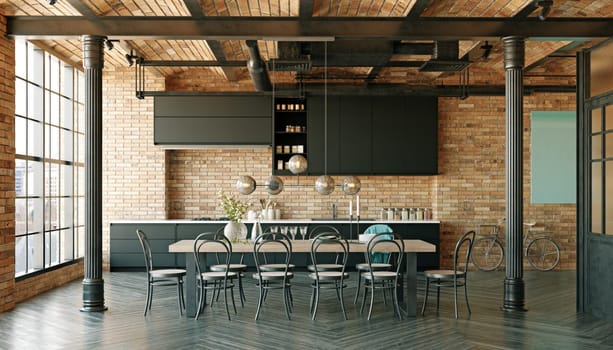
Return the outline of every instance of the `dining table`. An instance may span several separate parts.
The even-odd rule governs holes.
[[[404,267],[403,282],[404,288],[399,285],[399,301],[406,316],[412,317],[416,316],[417,310],[417,253],[436,253],[436,246],[423,240],[413,239],[403,239],[405,255],[403,261]],[[195,317],[197,309],[197,272],[194,254],[194,240],[186,239],[170,244],[168,248],[170,253],[185,254],[186,272],[184,286],[186,313],[187,317]],[[312,240],[292,240],[292,253],[310,253]],[[237,242],[232,244],[232,253],[242,254],[253,253],[253,242]],[[357,241],[349,241],[349,253],[366,253],[367,243],[355,240]],[[205,255],[209,253],[221,253],[226,252],[221,245],[203,245],[198,253]],[[380,252],[397,252],[392,245],[378,244],[373,251]],[[340,249],[340,245],[324,245],[318,249],[318,252],[336,252]],[[282,247],[275,245],[271,245],[265,252],[274,253]]]

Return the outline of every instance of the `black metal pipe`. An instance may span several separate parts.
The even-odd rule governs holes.
[[[249,52],[250,58],[247,63],[247,67],[254,83],[254,85],[257,91],[272,91],[272,85],[267,71],[265,62],[262,59],[257,45],[257,41],[253,40],[247,40],[246,42]]]

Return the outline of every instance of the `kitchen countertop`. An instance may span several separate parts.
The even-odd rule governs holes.
[[[111,220],[110,224],[128,224],[132,223],[153,224],[204,224],[226,224],[228,220],[216,220],[218,219],[208,220],[180,219],[156,219],[149,220],[145,219],[141,219],[139,220]],[[278,220],[262,220],[260,224],[315,224],[330,223],[343,224],[356,223],[356,220],[351,221],[348,219],[282,219]],[[379,223],[384,224],[440,224],[440,220],[401,221],[403,220],[370,220],[360,220],[360,224],[375,224]],[[242,221],[247,224],[252,223],[255,221],[249,220],[244,220]]]

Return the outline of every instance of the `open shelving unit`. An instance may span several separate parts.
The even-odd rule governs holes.
[[[289,159],[296,154],[300,154],[307,158],[308,149],[307,144],[307,106],[305,98],[287,97],[281,97],[274,100],[274,118],[273,148],[273,162],[272,167],[274,175],[287,175],[291,174],[287,166]]]

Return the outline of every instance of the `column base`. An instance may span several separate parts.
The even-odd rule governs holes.
[[[524,312],[528,310],[524,307],[525,299],[525,295],[524,293],[525,287],[523,279],[519,278],[505,278],[504,285],[504,297],[503,306],[500,308],[504,311],[519,311]]]
[[[104,279],[84,279],[82,283],[83,287],[83,305],[80,311],[85,312],[99,312],[106,311],[108,308],[104,304]]]

